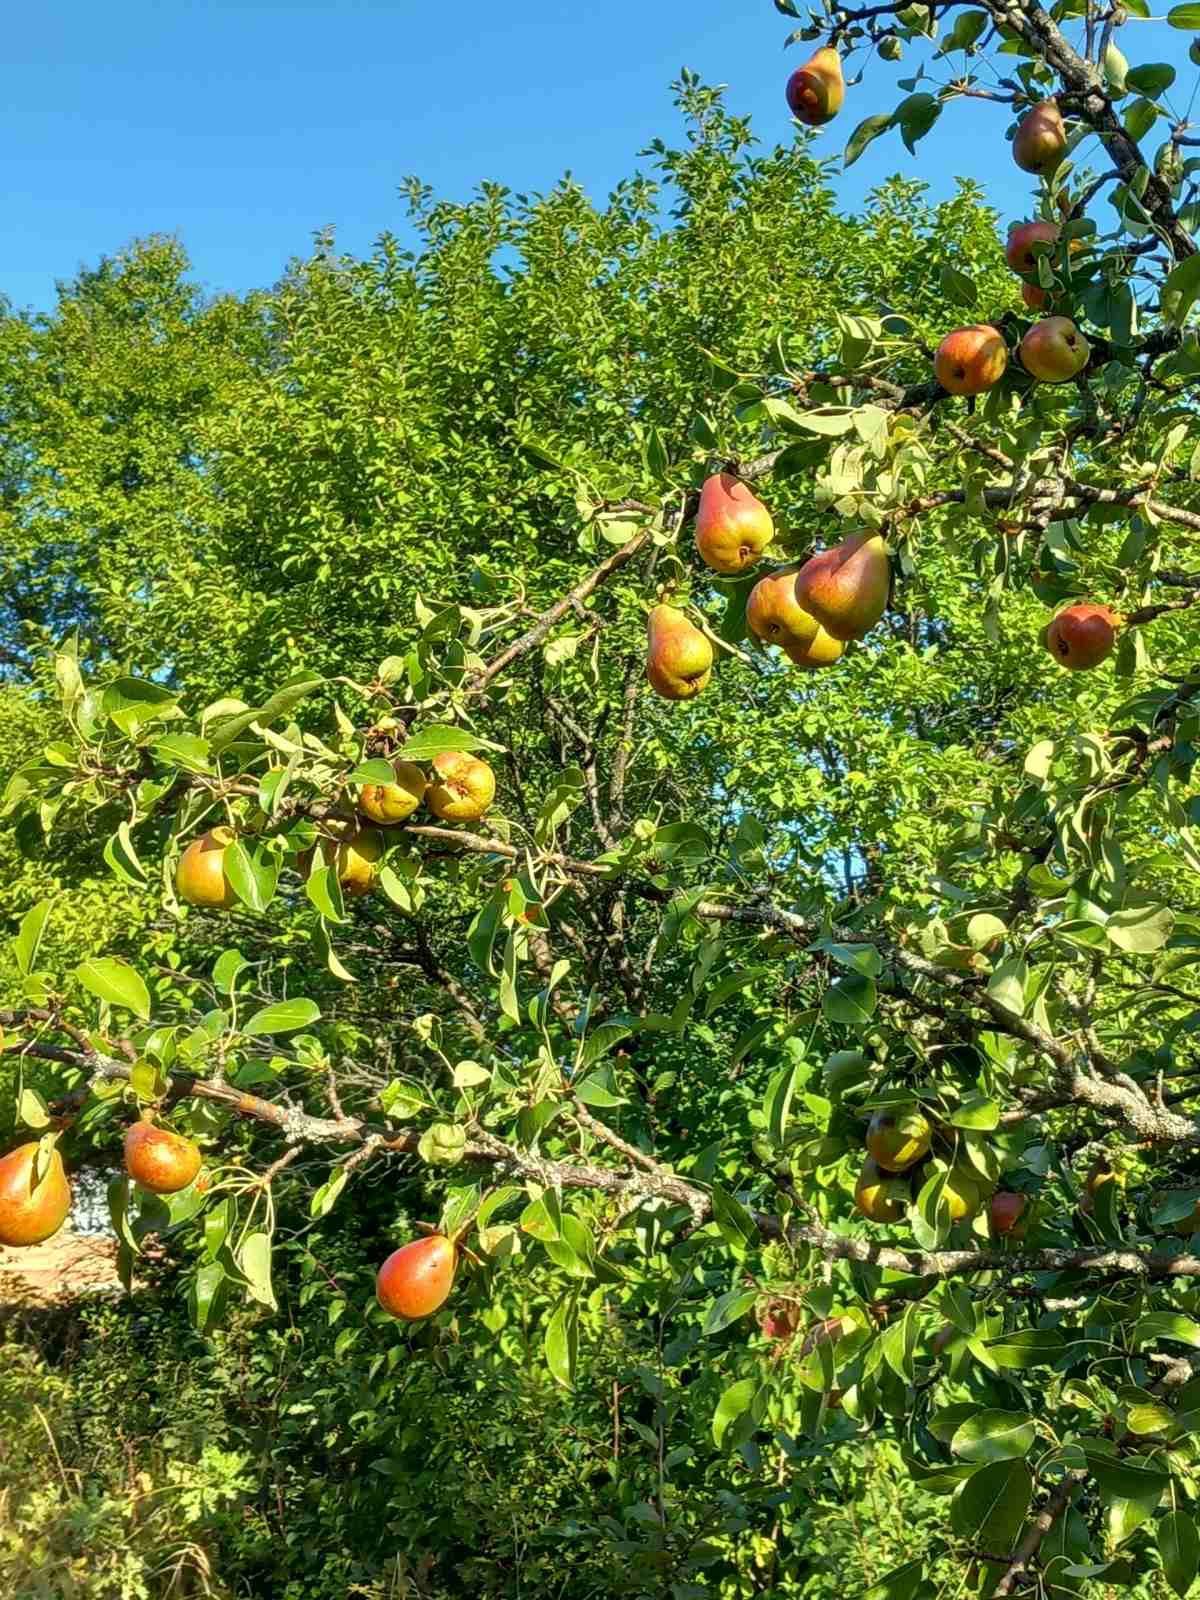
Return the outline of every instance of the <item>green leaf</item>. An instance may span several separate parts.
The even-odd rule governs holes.
[[[241,839],[234,839],[226,847],[223,859],[225,873],[238,899],[251,910],[259,913],[264,912],[274,896],[278,875],[278,858],[270,854],[261,845],[253,845]]]
[[[835,981],[823,994],[821,1004],[822,1012],[830,1022],[859,1029],[869,1024],[874,1015],[876,1003],[876,986],[872,977],[859,973],[848,973]]]
[[[955,1530],[972,1541],[974,1547],[1006,1556],[1015,1545],[1031,1503],[1034,1479],[1024,1460],[1010,1459],[985,1464],[960,1486],[952,1500],[951,1517]]]
[[[346,783],[364,785],[392,785],[395,781],[395,771],[391,762],[381,758],[374,758],[361,763],[354,767],[346,778]]]
[[[633,1033],[633,1024],[614,1021],[600,1024],[589,1032],[581,1046],[576,1071],[583,1071],[607,1054],[618,1044]]]
[[[14,956],[21,974],[26,977],[33,971],[38,955],[43,935],[52,907],[51,900],[43,900],[23,915],[18,932],[12,942]]]
[[[987,991],[993,999],[1010,1011],[1020,1015],[1024,1014],[1026,990],[1029,974],[1027,964],[1018,957],[1010,957],[998,964],[988,980]]]
[[[1195,31],[1200,30],[1200,4],[1190,3],[1176,6],[1170,9],[1166,19],[1169,25],[1178,29],[1186,31]]]
[[[1176,77],[1175,67],[1165,63],[1151,63],[1141,65],[1128,71],[1125,78],[1126,86],[1133,91],[1155,99],[1172,86]]]
[[[1148,1343],[1163,1339],[1185,1344],[1200,1349],[1200,1322],[1178,1313],[1164,1311],[1151,1313],[1141,1317],[1135,1325],[1133,1332],[1133,1345],[1136,1350]]]
[[[855,163],[869,145],[877,138],[893,126],[893,117],[889,114],[874,114],[861,121],[853,131],[847,143],[843,156],[844,170]]]
[[[1160,949],[1171,935],[1175,919],[1174,912],[1168,907],[1145,906],[1125,909],[1110,916],[1105,925],[1105,933],[1109,940],[1119,948],[1129,953],[1144,954]]]
[[[979,295],[977,286],[972,278],[947,264],[943,264],[940,270],[940,286],[943,296],[952,303],[973,308],[978,302]]]
[[[929,1592],[923,1560],[916,1560],[893,1570],[867,1589],[859,1592],[853,1600],[921,1600]]]
[[[198,1332],[204,1332],[218,1319],[224,1299],[227,1275],[224,1265],[218,1260],[201,1265],[193,1279],[189,1299],[192,1322]]]
[[[732,1195],[718,1185],[713,1185],[711,1194],[714,1220],[728,1243],[737,1246],[756,1243],[759,1237],[757,1225],[751,1213]]]
[[[1181,329],[1200,292],[1200,256],[1188,256],[1168,273],[1163,283],[1160,305],[1164,321],[1172,324]]]
[[[309,1211],[312,1218],[319,1218],[324,1216],[333,1208],[347,1181],[348,1175],[345,1170],[338,1170],[315,1191],[310,1201]]]
[[[49,1111],[45,1101],[38,1091],[30,1087],[25,1087],[18,1098],[17,1116],[20,1122],[33,1129],[39,1129],[47,1127],[50,1121]]]
[[[569,1389],[574,1383],[578,1350],[578,1319],[576,1295],[572,1291],[561,1300],[547,1322],[544,1339],[545,1352],[548,1368],[555,1381]]]
[[[742,1290],[734,1289],[722,1294],[710,1304],[706,1313],[701,1331],[704,1337],[715,1335],[743,1317],[753,1306],[758,1296],[756,1290]]]
[[[714,1442],[720,1450],[725,1437],[733,1423],[750,1409],[759,1391],[758,1379],[747,1378],[738,1381],[726,1389],[720,1398],[713,1417],[712,1432]]]
[[[78,980],[88,991],[107,1003],[129,1009],[144,1020],[149,1020],[151,1008],[149,992],[143,979],[133,967],[120,958],[91,958],[80,964],[75,973]]]
[[[336,867],[332,865],[315,866],[305,881],[305,890],[308,900],[327,920],[336,924],[345,921],[344,901]]]
[[[1027,1456],[1036,1438],[1035,1424],[1027,1415],[1002,1410],[986,1409],[970,1417],[957,1429],[950,1442],[951,1453],[973,1462],[991,1462]]]
[[[308,1026],[320,1018],[320,1008],[310,999],[298,998],[272,1004],[258,1011],[242,1027],[242,1032],[247,1036],[254,1037],[295,1031]]]
[[[271,1238],[265,1231],[255,1231],[248,1235],[242,1244],[237,1256],[237,1264],[246,1279],[248,1290],[253,1299],[272,1310],[278,1309],[271,1281]]]
[[[1002,1370],[1022,1370],[1031,1366],[1052,1365],[1062,1352],[1064,1341],[1063,1334],[1055,1329],[1038,1328],[1020,1330],[987,1340],[986,1348],[994,1364]]]
[[[454,726],[433,724],[423,729],[405,742],[397,753],[397,759],[404,759],[416,762],[427,760],[444,751],[474,752],[481,749],[498,750],[504,748],[479,736]]]
[[[1167,1513],[1158,1524],[1157,1533],[1158,1551],[1164,1575],[1171,1588],[1178,1597],[1186,1596],[1195,1581],[1200,1563],[1200,1538],[1193,1519],[1187,1512],[1175,1510]]]
[[[977,1094],[964,1102],[947,1120],[953,1126],[967,1130],[988,1131],[994,1130],[999,1124],[1000,1108],[997,1102],[986,1096]]]
[[[255,724],[266,726],[289,714],[305,698],[323,685],[325,679],[313,673],[303,672],[296,675],[257,709],[248,710],[224,719],[209,736],[210,748],[214,754],[219,754]]]

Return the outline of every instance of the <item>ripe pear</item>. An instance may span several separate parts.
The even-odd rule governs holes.
[[[989,1217],[993,1232],[1000,1236],[1011,1235],[1018,1239],[1024,1236],[1026,1230],[1024,1225],[1018,1226],[1026,1207],[1026,1196],[1013,1191],[999,1190],[991,1198],[989,1205]]]
[[[1037,258],[1032,249],[1034,245],[1043,243],[1053,246],[1057,241],[1060,230],[1056,224],[1043,220],[1035,220],[1012,226],[1010,230],[1005,249],[1006,261],[1013,271],[1022,274],[1034,274],[1037,270]]]
[[[801,563],[793,563],[761,578],[750,592],[746,607],[746,620],[749,631],[765,643],[806,647],[815,639],[819,625],[814,617],[800,605],[796,595],[796,578],[801,568]]]
[[[1049,292],[1036,284],[1026,281],[1021,284],[1021,294],[1024,304],[1031,310],[1039,311],[1047,308],[1050,298]]]
[[[786,90],[787,103],[794,117],[808,126],[817,127],[829,122],[841,108],[845,93],[845,84],[839,52],[830,45],[816,51],[809,61],[794,71],[788,79]]]
[[[651,686],[661,697],[671,700],[689,700],[701,692],[710,679],[713,660],[713,647],[707,637],[678,609],[664,604],[654,608],[647,618],[647,653],[646,674]]]
[[[171,1194],[188,1187],[198,1174],[202,1161],[201,1152],[192,1141],[147,1120],[142,1120],[130,1127],[124,1139],[124,1162],[126,1173],[144,1188],[156,1194]]]
[[[425,793],[425,802],[430,811],[442,821],[476,822],[484,816],[494,800],[496,784],[494,772],[488,763],[469,753],[458,751],[442,751],[432,759],[433,777]]]
[[[175,883],[177,896],[186,903],[199,907],[228,910],[237,904],[237,898],[226,876],[224,864],[226,847],[233,842],[235,836],[232,829],[222,826],[208,831],[192,842],[183,853],[177,867]]]
[[[877,1112],[871,1118],[865,1140],[867,1150],[880,1168],[893,1173],[903,1172],[925,1156],[929,1151],[933,1130],[925,1116],[913,1106],[896,1114]]]
[[[798,603],[809,612],[832,639],[843,641],[862,639],[883,615],[889,597],[890,567],[883,539],[871,529],[863,529],[849,536],[842,544],[811,557],[802,567],[795,582]]]
[[[974,1217],[981,1208],[982,1200],[978,1184],[973,1175],[959,1167],[954,1167],[949,1172],[943,1194],[952,1222],[956,1223]]]
[[[342,831],[338,838],[326,838],[321,841],[321,851],[326,864],[333,867],[344,896],[355,898],[365,895],[373,888],[378,872],[379,864],[386,851],[386,842],[378,832],[369,828]]]
[[[56,1233],[65,1220],[70,1209],[71,1195],[61,1156],[56,1147],[50,1154],[49,1161],[40,1181],[34,1183],[38,1141],[21,1144],[0,1159],[0,1246],[23,1247],[41,1243]]]
[[[1113,650],[1120,618],[1106,606],[1092,603],[1079,603],[1066,608],[1051,621],[1044,633],[1044,645],[1058,663],[1070,670],[1088,670],[1100,664]]]
[[[985,392],[999,381],[1007,367],[1008,353],[1004,339],[996,328],[989,324],[976,324],[954,330],[943,338],[934,355],[934,376],[945,392],[958,396],[974,396]]]
[[[696,546],[701,558],[713,570],[726,575],[740,574],[753,566],[774,535],[773,521],[767,508],[743,482],[727,473],[711,475],[703,485],[695,525]]]
[[[456,1262],[455,1244],[440,1233],[409,1242],[390,1254],[378,1271],[376,1288],[378,1300],[383,1309],[393,1316],[407,1320],[415,1320],[431,1315],[445,1302],[453,1285]]]
[[[868,1156],[865,1160],[855,1186],[855,1205],[861,1215],[874,1222],[881,1223],[899,1221],[904,1215],[906,1190],[902,1182],[881,1169],[872,1157]]]
[[[1043,176],[1050,174],[1059,166],[1065,152],[1067,140],[1066,130],[1060,110],[1055,100],[1049,99],[1033,107],[1021,120],[1013,139],[1013,157],[1017,165],[1026,172]]]
[[[783,644],[784,652],[792,663],[806,670],[815,670],[832,665],[838,661],[844,652],[844,643],[828,634],[823,628],[818,627],[816,634],[808,645]]]
[[[1071,319],[1063,316],[1050,316],[1034,324],[1023,337],[1019,348],[1022,365],[1037,380],[1050,383],[1065,382],[1074,378],[1087,366],[1091,352],[1089,344]]]
[[[371,822],[385,826],[404,821],[415,812],[425,795],[428,783],[422,769],[412,762],[399,761],[392,763],[396,781],[386,784],[366,784],[361,789],[357,808]]]

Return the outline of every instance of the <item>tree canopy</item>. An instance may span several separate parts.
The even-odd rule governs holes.
[[[335,1361],[362,1379],[338,1449],[359,1514],[385,1520],[430,1443],[388,1427],[389,1406],[433,1404],[440,1376],[544,1360],[549,1430],[576,1389],[611,1381],[615,1463],[622,1387],[637,1386],[630,1444],[602,1509],[554,1525],[598,1594],[840,1593],[797,1536],[829,1452],[887,1442],[938,1521],[909,1527],[898,1564],[869,1572],[871,1600],[942,1594],[1085,1596],[1158,1574],[1181,1596],[1196,1578],[1197,1121],[1200,925],[1192,543],[1199,528],[1193,181],[1169,66],[1120,64],[1113,38],[1138,8],[878,5],[799,19],[819,52],[788,89],[800,119],[823,124],[841,107],[841,60],[913,49],[927,65],[898,109],[851,118],[847,160],[892,128],[912,146],[953,99],[1007,102],[1042,233],[1007,250],[975,181],[933,208],[919,185],[894,179],[855,218],[840,214],[813,141],[762,147],[716,91],[686,73],[677,88],[688,131],[598,208],[570,181],[539,197],[488,186],[459,206],[408,185],[416,249],[384,235],[369,260],[345,258],[326,237],[270,291],[204,300],[176,243],[150,239],[63,285],[53,314],[0,320],[5,810],[0,1064],[34,1195],[55,1167],[115,1166],[138,1111],[200,1146],[201,1173],[160,1194],[130,1160],[109,1191],[127,1282],[165,1247],[199,1333],[326,1299]],[[829,665],[806,671],[747,630],[750,593],[847,539],[886,565],[880,604]],[[451,1294],[400,1332],[372,1288],[384,1254],[421,1226],[450,1243]],[[714,571],[692,536],[711,482],[769,507],[771,543],[738,571]],[[716,664],[669,698],[654,681],[662,626]],[[369,794],[394,783],[412,765],[427,806],[381,827]],[[495,804],[473,804],[479,760],[496,775]],[[361,1252],[339,1277],[322,1264],[351,1240]]]

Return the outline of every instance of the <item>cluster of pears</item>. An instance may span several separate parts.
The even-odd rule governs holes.
[[[440,1308],[451,1292],[457,1264],[457,1247],[455,1241],[438,1232],[403,1245],[387,1257],[377,1274],[376,1291],[378,1302],[390,1315],[403,1320],[416,1320],[429,1316]]]
[[[889,597],[890,567],[883,539],[871,529],[855,531],[840,545],[766,574],[755,585],[747,600],[746,619],[750,632],[763,643],[780,645],[794,665],[815,670],[838,661],[847,641],[861,639],[881,619]],[[695,526],[696,549],[708,568],[725,576],[739,576],[754,566],[775,536],[772,514],[747,485],[729,473],[712,474],[703,485]],[[670,700],[688,700],[701,692],[710,679],[714,652],[710,640],[679,609],[662,603],[650,612],[647,627],[647,678],[657,693]]]
[[[928,1118],[915,1106],[892,1112],[877,1111],[870,1119],[865,1136],[866,1157],[855,1184],[855,1205],[860,1214],[874,1223],[892,1223],[902,1219],[912,1198],[929,1174],[923,1169],[933,1141],[934,1129]],[[974,1218],[983,1207],[986,1186],[983,1177],[956,1164],[949,1170],[943,1196],[953,1223]],[[990,1196],[989,1213],[993,1229],[997,1234],[1009,1234],[1016,1228],[1025,1204],[1024,1197],[1008,1191],[997,1191]]]
[[[16,1147],[0,1159],[0,1246],[29,1247],[49,1240],[65,1222],[71,1206],[71,1189],[57,1144],[50,1150],[39,1178],[37,1171],[40,1141],[28,1141]],[[147,1114],[127,1132],[124,1143],[124,1166],[127,1174],[144,1188],[158,1195],[174,1193],[191,1185],[199,1172],[202,1159],[198,1147],[191,1141],[154,1123]]]
[[[954,396],[972,396],[984,393],[997,383],[1007,369],[1009,352],[1001,332],[992,324],[982,323],[956,329],[943,339],[934,356],[934,374],[941,387]],[[1072,380],[1085,369],[1091,357],[1090,345],[1071,318],[1053,314],[1034,323],[1021,338],[1018,353],[1022,368],[1040,383],[1060,383]],[[1067,133],[1057,102],[1049,99],[1033,107],[1020,122],[1013,140],[1013,157],[1022,170],[1044,176],[1056,170],[1066,150]],[[1038,220],[1015,225],[1010,231],[1005,254],[1009,266],[1021,277],[1023,302],[1032,310],[1045,310],[1050,296],[1036,281],[1038,244],[1055,245],[1060,230],[1053,222]]]
[[[329,834],[318,843],[326,864],[334,867],[344,896],[364,896],[373,888],[388,841],[378,830],[406,821],[422,803],[439,821],[474,822],[485,816],[495,796],[495,775],[488,763],[464,751],[443,751],[432,757],[432,778],[413,762],[393,761],[393,782],[363,785],[357,801],[358,812],[367,825],[345,819],[330,819],[325,825]],[[230,910],[238,901],[225,869],[225,852],[236,836],[231,828],[221,826],[208,831],[188,845],[177,866],[175,885],[178,898],[193,906]]]

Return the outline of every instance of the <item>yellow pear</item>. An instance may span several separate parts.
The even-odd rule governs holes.
[[[378,872],[379,864],[386,850],[386,844],[382,836],[374,829],[365,828],[347,832],[338,840],[322,840],[322,853],[327,864],[333,866],[344,896],[357,898],[366,894],[373,888]]]
[[[671,700],[688,700],[699,694],[709,681],[713,660],[713,649],[709,639],[679,610],[666,604],[655,607],[650,613],[647,622],[647,677],[653,689],[662,697]]]
[[[178,898],[194,906],[217,909],[230,909],[238,904],[237,898],[225,872],[225,850],[235,837],[232,829],[220,825],[193,840],[183,853],[177,866],[175,884]]]
[[[469,822],[481,819],[490,807],[495,797],[496,781],[494,772],[488,763],[470,753],[459,751],[441,751],[432,760],[434,777],[425,793],[425,804],[440,820]]]
[[[804,564],[796,580],[797,600],[832,638],[843,641],[862,638],[881,618],[887,605],[890,581],[890,567],[883,539],[871,530],[860,530],[836,547],[813,556]]]
[[[801,568],[798,562],[766,575],[756,583],[747,600],[746,620],[749,631],[764,643],[805,647],[811,643],[818,632],[818,622],[799,603],[796,597],[796,577]]]
[[[901,1180],[882,1170],[872,1157],[867,1156],[855,1185],[855,1205],[861,1215],[874,1222],[881,1223],[899,1221],[904,1215],[908,1190]]]
[[[819,626],[814,637],[807,645],[783,644],[784,652],[795,665],[808,670],[815,670],[834,664],[842,656],[845,647],[842,641],[833,638]]]
[[[395,781],[387,784],[364,784],[359,796],[358,808],[363,815],[376,824],[390,825],[406,820],[419,806],[429,785],[421,768],[410,762],[398,761],[393,764]]]
[[[844,102],[845,84],[839,53],[834,47],[827,46],[817,50],[810,60],[791,74],[786,87],[787,104],[798,121],[814,127],[824,125],[836,115]]]

